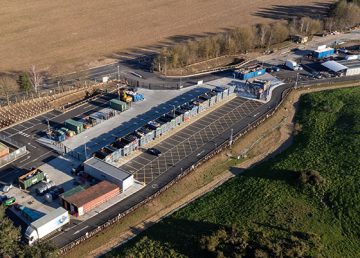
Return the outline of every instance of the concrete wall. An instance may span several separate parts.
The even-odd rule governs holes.
[[[131,176],[124,180],[122,184],[122,190],[124,191],[130,187],[134,184],[134,177],[132,174]]]

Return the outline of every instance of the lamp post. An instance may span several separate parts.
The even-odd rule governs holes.
[[[88,136],[84,136],[84,142],[85,140],[84,145],[84,149],[85,161],[87,158],[87,148],[86,143],[87,145],[87,140]]]

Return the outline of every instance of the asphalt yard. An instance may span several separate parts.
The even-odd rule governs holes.
[[[212,142],[216,148],[216,143],[215,139],[219,137],[229,138],[231,135],[224,135],[225,132],[232,128],[233,125],[246,116],[255,116],[262,103],[255,101],[237,97],[191,124],[155,146],[154,147],[160,150],[163,154],[159,157],[154,156],[147,153],[143,153],[121,166],[121,168],[133,174],[136,179],[147,184],[151,183],[152,181],[185,158],[191,155],[198,156],[202,154],[202,147],[207,144]]]

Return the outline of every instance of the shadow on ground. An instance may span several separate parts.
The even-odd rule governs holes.
[[[286,20],[301,17],[307,16],[313,18],[320,18],[326,15],[331,7],[331,3],[325,3],[317,2],[312,5],[284,6],[286,5],[273,5],[269,7],[262,8],[252,15],[258,16],[269,19],[282,20]]]

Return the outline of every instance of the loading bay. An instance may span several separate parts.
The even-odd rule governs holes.
[[[143,153],[121,166],[121,168],[133,174],[137,180],[149,184],[156,178],[167,171],[170,167],[174,167],[183,159],[190,155],[200,155],[205,144],[210,143],[215,147],[216,143],[215,139],[219,137],[225,137],[221,140],[229,139],[230,133],[224,135],[224,132],[231,129],[233,125],[243,118],[252,114],[262,105],[262,103],[237,97],[184,128],[170,137],[155,145],[155,148],[160,150],[163,154],[159,157],[154,156],[147,153]]]

